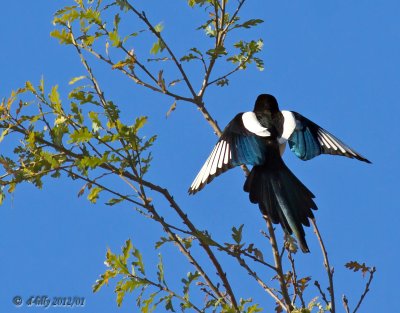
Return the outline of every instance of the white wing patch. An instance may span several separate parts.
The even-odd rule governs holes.
[[[283,132],[281,136],[278,141],[281,144],[285,143],[290,137],[296,128],[296,121],[294,116],[292,112],[283,110],[281,112],[284,118],[283,128]]]
[[[353,155],[353,156],[357,156],[357,154],[351,149],[346,145],[343,143],[338,139],[323,129],[319,128],[317,134],[317,139],[321,146],[325,146],[326,148],[335,150],[339,150],[343,153],[347,152]]]
[[[267,128],[263,127],[258,120],[254,112],[246,112],[242,114],[242,119],[244,127],[249,131],[259,136],[263,137],[267,137],[271,135]]]
[[[208,178],[216,173],[218,169],[220,169],[224,166],[229,164],[229,163],[232,158],[232,153],[230,149],[229,144],[224,140],[220,140],[214,148],[198,174],[191,185],[189,190],[195,191],[203,184],[207,182]]]

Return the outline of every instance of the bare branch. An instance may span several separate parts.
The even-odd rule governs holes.
[[[328,301],[328,300],[325,293],[323,292],[321,287],[318,281],[315,281],[314,284],[317,288],[318,289],[321,296],[326,305],[328,306],[330,305],[330,301]]]
[[[343,305],[346,312],[346,313],[350,313],[350,309],[348,305],[348,300],[346,296],[344,295],[343,294],[342,299]]]
[[[293,276],[293,282],[294,294],[293,298],[292,303],[295,303],[296,297],[297,296],[298,296],[301,302],[302,308],[306,308],[303,296],[303,292],[299,290],[298,285],[297,271],[296,270],[295,261],[291,252],[291,251],[288,250],[288,258],[290,262],[292,270]]]
[[[334,289],[333,278],[334,270],[333,266],[331,269],[329,262],[328,256],[323,240],[316,223],[315,219],[311,219],[312,224],[314,229],[314,233],[315,233],[319,242],[321,250],[323,255],[324,261],[324,265],[328,276],[329,286],[328,291],[329,289],[331,307],[330,305],[330,312],[334,313],[336,312],[335,307],[335,298]]]
[[[272,222],[268,215],[260,209],[263,217],[266,222],[270,240],[272,250],[279,283],[283,298],[284,298],[285,306],[286,311],[290,312],[293,308],[287,287],[285,277],[283,273],[283,268],[278,246],[276,239],[275,232],[273,227]]]
[[[369,271],[369,278],[368,282],[367,282],[363,293],[360,298],[359,302],[358,302],[356,307],[353,312],[354,313],[356,313],[370,289],[369,288],[372,281],[374,277],[374,273],[376,272],[376,268],[374,267],[372,267]]]
[[[257,274],[257,273],[250,268],[244,260],[239,256],[237,256],[237,259],[240,265],[247,270],[248,274],[254,278],[265,291],[269,294],[285,311],[290,312],[291,310],[292,309],[288,309],[286,305],[279,298],[274,292],[272,288],[268,287],[263,281]]]

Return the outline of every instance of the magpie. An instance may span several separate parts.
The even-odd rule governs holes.
[[[305,253],[309,252],[305,237],[303,226],[310,226],[309,219],[314,218],[312,210],[318,210],[314,200],[315,196],[290,170],[285,164],[282,157],[287,142],[293,153],[302,160],[309,160],[321,154],[339,155],[357,159],[367,163],[372,163],[329,132],[300,114],[296,112],[280,110],[276,98],[268,94],[260,94],[256,100],[253,111],[236,114],[223,131],[213,150],[189,188],[189,194],[194,194],[202,189],[216,177],[231,168],[244,164],[253,165],[252,169],[245,182],[243,189],[248,193],[251,203],[258,204],[262,213],[268,215],[274,224],[280,223],[284,231],[297,237],[301,250]]]

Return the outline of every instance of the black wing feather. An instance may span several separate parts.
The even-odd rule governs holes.
[[[242,119],[242,113],[239,113],[226,127],[211,153],[193,182],[189,189],[189,194],[194,194],[199,191],[216,177],[228,170],[236,166],[243,164],[249,164],[253,165],[262,164],[264,161],[266,147],[262,137],[260,137],[249,131],[244,127]]]
[[[302,160],[309,160],[321,154],[327,154],[345,156],[350,158],[354,158],[367,163],[372,163],[329,132],[303,116],[296,112],[292,112],[296,122],[296,126],[288,141],[290,149]]]

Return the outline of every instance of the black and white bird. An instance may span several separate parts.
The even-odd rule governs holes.
[[[282,159],[282,155],[287,143],[296,156],[303,160],[309,160],[321,154],[339,155],[357,159],[364,162],[372,163],[329,132],[298,113],[289,111],[280,111],[277,101],[274,96],[267,94],[260,94],[256,100],[253,111],[237,114],[226,127],[207,160],[189,188],[189,194],[194,194],[199,191],[216,177],[229,169],[242,164],[254,165],[244,184],[244,191],[248,192],[250,201],[259,205],[261,211],[269,216],[273,223],[280,223],[286,233],[294,233],[303,252],[309,252],[305,237],[303,226],[310,226],[309,219],[314,217],[312,209],[317,210],[313,193],[291,172]]]

